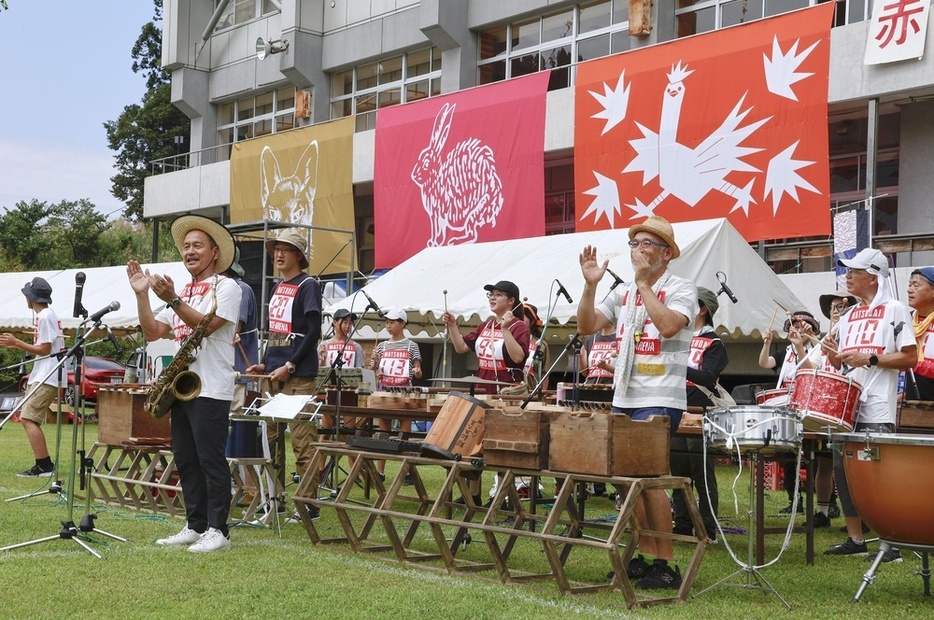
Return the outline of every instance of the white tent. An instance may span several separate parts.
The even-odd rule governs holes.
[[[633,274],[629,257],[628,230],[622,229],[425,249],[362,289],[384,310],[397,306],[407,312],[409,334],[435,336],[443,327],[439,319],[446,307],[458,317],[460,326],[475,325],[491,315],[483,286],[508,279],[519,285],[520,293],[539,308],[542,319],[546,319],[549,300],[555,301],[558,288],[554,283],[557,278],[567,289],[575,303],[558,298],[552,314],[548,333],[550,341],[557,342],[576,329],[576,311],[583,285],[579,264],[579,254],[586,244],[596,246],[599,260],[610,259],[609,268],[629,283]],[[759,337],[769,324],[778,303],[789,310],[800,307],[801,303],[733,227],[724,218],[672,225],[682,256],[670,264],[673,272],[715,292],[720,289],[716,272],[723,272],[739,303],[732,305],[725,294],[719,297],[720,308],[715,317],[717,331],[735,337]],[[330,306],[327,313],[345,308],[362,315],[368,303],[363,294],[354,294]],[[596,292],[598,302],[608,292],[614,280],[608,273]],[[364,323],[378,328],[380,318],[370,310]],[[779,308],[772,330],[781,330],[783,315]]]
[[[82,297],[82,305],[91,315],[116,300],[121,308],[105,315],[102,322],[118,333],[133,329],[139,324],[135,294],[130,287],[124,264],[120,266],[35,272],[0,273],[0,290],[6,291],[0,304],[0,331],[22,333],[33,329],[33,315],[27,306],[25,297],[21,292],[23,286],[37,276],[44,277],[52,287],[52,306],[59,318],[66,333],[72,333],[82,320],[72,318],[76,289],[76,273],[83,272],[86,276]],[[142,265],[153,273],[168,275],[174,280],[178,293],[191,278],[182,261]],[[155,311],[165,304],[150,292],[150,304]]]

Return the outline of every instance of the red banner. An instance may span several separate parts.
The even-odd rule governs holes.
[[[389,269],[427,247],[544,236],[544,135],[545,101],[549,72],[541,73],[381,110],[377,114],[374,183],[375,267]]]
[[[830,34],[834,3],[827,4],[585,63],[578,67],[575,101],[575,147],[576,231],[631,227],[653,213],[674,222],[726,217],[747,241],[830,234],[827,110]]]

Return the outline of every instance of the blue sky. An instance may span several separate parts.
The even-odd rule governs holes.
[[[0,208],[12,208],[18,201],[34,199],[51,202],[87,198],[103,213],[117,217],[123,205],[110,194],[110,177],[114,175],[113,152],[108,148],[103,123],[117,118],[126,105],[140,102],[146,86],[142,76],[132,72],[130,52],[142,26],[153,17],[153,2],[145,0],[6,0],[8,10],[0,9]]]

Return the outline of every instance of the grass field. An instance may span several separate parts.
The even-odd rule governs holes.
[[[233,548],[218,554],[195,555],[182,548],[155,547],[154,539],[177,532],[183,521],[93,503],[98,528],[129,539],[123,544],[92,534],[90,545],[104,557],[99,561],[71,540],[60,539],[0,553],[0,568],[4,581],[0,618],[94,618],[99,620],[154,617],[227,619],[304,618],[344,619],[509,618],[527,619],[652,617],[669,618],[733,618],[780,614],[784,617],[908,618],[934,613],[934,601],[923,599],[919,559],[906,551],[904,563],[882,566],[859,604],[851,601],[869,564],[861,558],[828,558],[820,554],[830,545],[846,538],[836,530],[842,519],[817,534],[815,566],[804,562],[804,535],[793,535],[791,545],[778,562],[761,572],[794,609],[789,614],[774,595],[740,587],[717,587],[683,604],[627,611],[619,592],[572,598],[561,595],[552,583],[504,585],[493,572],[449,575],[443,571],[403,566],[391,554],[354,555],[343,546],[313,546],[301,525],[283,525],[281,537],[271,529],[238,527],[232,531]],[[57,535],[70,510],[62,496],[46,493],[48,482],[14,476],[34,463],[21,426],[8,423],[0,433],[0,547]],[[737,467],[720,467],[721,517],[728,528],[744,528],[748,484],[743,478],[736,484],[740,516],[735,512],[731,488]],[[738,569],[723,541],[708,550],[695,583],[695,594]],[[515,549],[512,564],[535,572],[547,565],[540,547],[524,543]],[[784,492],[767,492],[768,525],[788,523],[777,512],[788,503]],[[333,511],[324,509],[317,527],[323,537],[343,535]],[[605,554],[579,557],[575,554],[576,570],[604,572]],[[65,426],[60,459],[67,486],[71,458],[72,426]],[[612,501],[594,497],[587,502],[587,518],[613,515]],[[745,558],[746,535],[728,534],[725,539],[741,559]],[[766,559],[777,555],[783,536],[769,536]],[[420,528],[416,542],[431,551],[431,534]],[[77,523],[85,513],[85,501],[74,501],[73,520]],[[484,556],[484,545],[474,542],[463,554]],[[96,425],[87,425],[88,448],[96,437]],[[5,500],[36,491],[38,496],[10,503]],[[46,426],[50,445],[54,450],[55,426]],[[686,563],[688,549],[677,549],[678,562]],[[551,494],[551,481],[545,481],[545,494]],[[736,576],[731,583],[742,584],[745,578]],[[485,491],[493,478],[484,481]]]

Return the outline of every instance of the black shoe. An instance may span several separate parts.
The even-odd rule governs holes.
[[[412,486],[415,484],[414,477],[411,473],[407,473],[404,478],[403,483],[404,486]]]
[[[830,501],[828,512],[829,519],[840,518],[840,511],[839,506],[835,498]]]
[[[830,517],[824,513],[816,512],[813,517],[813,528],[829,528],[831,525]]]
[[[903,562],[900,551],[897,547],[891,547],[883,554],[882,563],[899,563]],[[867,557],[867,561],[871,562],[875,560],[880,551],[875,551]]]
[[[17,477],[51,477],[54,470],[54,465],[51,465],[46,468],[37,464],[29,469],[17,473]]]
[[[472,497],[475,506],[481,507],[482,502],[482,498],[479,494]],[[453,501],[454,504],[465,505],[466,501],[464,497],[460,497]]]
[[[870,528],[863,522],[861,522],[861,530],[863,534],[869,533],[870,532]],[[848,529],[846,525],[843,526],[838,529],[842,533],[847,533]]]
[[[655,560],[647,572],[646,576],[640,580],[635,584],[635,588],[642,590],[657,589],[676,589],[680,587],[682,583],[682,578],[678,566],[673,571],[666,561]]]
[[[794,503],[792,502],[787,506],[779,511],[780,514],[791,514],[793,509]],[[801,512],[803,509],[803,503],[799,497],[798,506],[798,512]]]
[[[864,556],[868,555],[868,550],[865,541],[861,543],[854,542],[852,538],[848,537],[844,543],[835,546],[825,551],[823,555],[834,556]]]
[[[647,562],[642,554],[640,554],[632,559],[627,567],[627,576],[631,579],[642,579],[648,574],[651,569],[652,565]]]
[[[679,525],[675,525],[673,529],[673,533],[678,535],[693,536],[693,527],[691,526]]]

